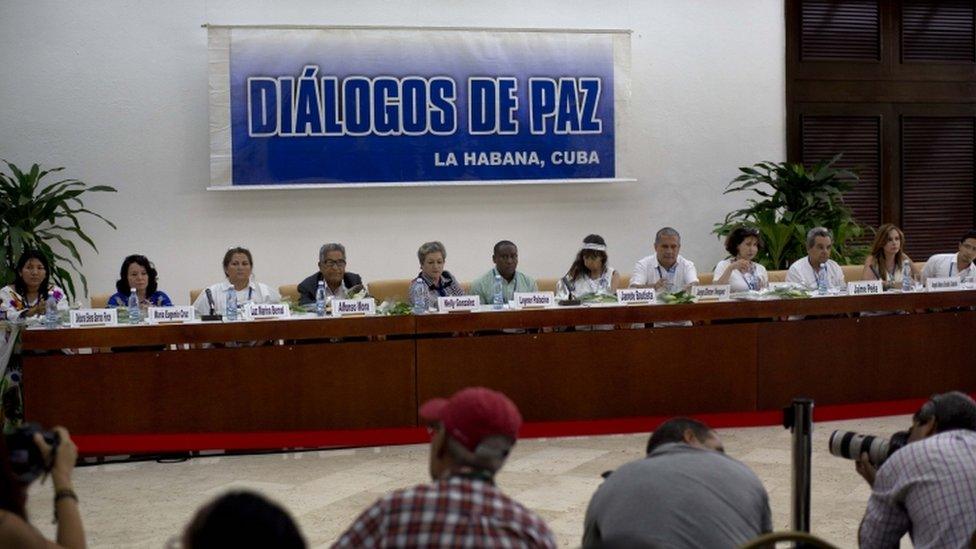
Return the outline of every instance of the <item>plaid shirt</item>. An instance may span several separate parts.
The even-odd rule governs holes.
[[[878,471],[859,534],[861,548],[876,548],[898,547],[900,538],[909,531],[915,548],[967,548],[976,526],[976,431],[952,430],[907,445],[891,456]]]
[[[464,477],[451,478],[392,492],[379,500],[361,514],[348,530],[334,543],[333,548],[358,547],[495,547],[556,548],[554,536],[540,517],[505,495],[491,483],[483,480]]]

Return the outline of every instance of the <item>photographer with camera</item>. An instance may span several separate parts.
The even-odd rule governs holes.
[[[78,507],[78,499],[72,487],[72,474],[77,458],[77,449],[66,429],[57,426],[49,433],[40,432],[36,427],[27,424],[12,435],[0,436],[0,547],[35,548],[63,547],[70,548],[84,548],[86,544],[82,522]],[[26,491],[28,483],[45,470],[50,473],[53,483],[55,517],[58,523],[57,532],[57,544],[48,540],[26,520]]]
[[[873,488],[859,532],[861,548],[897,547],[902,536],[908,531],[916,548],[968,547],[976,526],[976,402],[966,394],[954,391],[933,396],[915,413],[905,446],[891,453],[879,468],[873,465],[867,452],[862,453],[855,469]]]

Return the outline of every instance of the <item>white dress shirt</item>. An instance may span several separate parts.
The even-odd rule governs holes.
[[[802,285],[809,289],[817,289],[818,285],[818,274],[813,268],[809,260],[809,256],[806,256],[794,262],[789,268],[786,278],[786,282],[794,283]],[[837,289],[843,287],[845,283],[844,275],[840,266],[834,261],[828,259],[826,263],[828,288],[833,289]]]
[[[743,273],[737,269],[733,269],[728,280],[732,292],[744,292],[750,289],[749,285]],[[766,268],[760,264],[752,262],[751,274],[755,278],[757,287],[752,289],[758,289],[768,284],[768,274]],[[733,258],[726,258],[718,263],[713,273],[713,284],[718,284],[718,280],[725,272],[729,265],[733,262]]]
[[[243,290],[236,290],[238,309],[247,303],[280,303],[281,297],[277,290],[266,285],[252,280]],[[210,286],[208,289],[212,292],[216,314],[225,314],[226,306],[226,291],[232,286],[227,280]],[[199,315],[206,315],[210,313],[210,308],[205,289],[197,298],[193,305]]]
[[[965,269],[961,271],[958,270],[958,253],[948,253],[946,254],[938,254],[931,256],[922,269],[922,281],[927,280],[929,278],[943,278],[947,277],[958,276],[962,279],[971,279],[976,277],[976,263],[972,263]]]
[[[655,253],[636,262],[629,286],[652,286],[662,278],[667,277],[667,269],[660,265]],[[673,290],[678,291],[693,283],[698,283],[698,275],[694,264],[679,254],[676,259],[673,283]]]

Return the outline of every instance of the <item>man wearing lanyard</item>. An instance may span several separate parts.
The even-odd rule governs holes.
[[[670,227],[661,228],[656,234],[654,244],[655,253],[640,260],[636,263],[630,283],[630,287],[652,287],[661,292],[675,292],[688,289],[692,285],[698,283],[697,270],[692,262],[679,255],[680,247],[680,235],[676,230]]]
[[[552,533],[540,517],[501,492],[495,484],[494,478],[515,443],[522,419],[516,405],[502,393],[481,387],[461,389],[448,399],[438,398],[425,402],[418,412],[432,434],[429,459],[429,471],[433,482],[391,492],[366,509],[332,547],[522,547],[555,548],[556,544]]]
[[[974,261],[976,257],[976,231],[968,231],[960,240],[957,254],[936,254],[929,258],[922,270],[922,279],[935,278],[941,278],[957,276],[964,280],[971,280],[976,279],[976,265]]]
[[[489,304],[493,302],[494,294],[494,284],[496,274],[501,276],[505,302],[513,301],[515,292],[534,292],[538,291],[537,283],[534,279],[517,270],[518,262],[518,247],[512,242],[504,239],[495,244],[492,257],[495,267],[471,283],[470,290],[471,294],[480,296],[482,304]]]
[[[818,288],[822,278],[827,277],[823,281],[828,289],[842,287],[845,283],[844,275],[840,266],[830,258],[832,247],[832,234],[830,230],[824,227],[814,227],[808,231],[806,238],[806,247],[809,255],[799,259],[790,265],[786,278],[786,282],[797,284],[812,289]]]

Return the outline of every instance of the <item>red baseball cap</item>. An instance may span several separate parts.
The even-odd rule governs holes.
[[[459,391],[447,399],[439,398],[429,400],[420,407],[419,416],[426,422],[440,421],[444,427],[446,433],[473,452],[484,438],[494,435],[501,435],[516,440],[522,421],[521,415],[515,404],[503,393],[482,387],[470,387]]]

